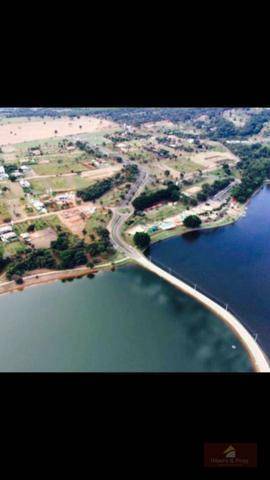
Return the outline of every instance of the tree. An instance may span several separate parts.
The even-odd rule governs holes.
[[[133,238],[134,238],[135,245],[141,249],[145,249],[150,245],[151,239],[148,233],[140,232],[136,232]]]
[[[201,219],[196,215],[191,215],[187,217],[186,217],[183,222],[186,227],[191,228],[195,228],[200,226],[201,224]]]
[[[166,170],[165,169],[164,174],[167,178],[170,174],[170,171],[169,170]]]

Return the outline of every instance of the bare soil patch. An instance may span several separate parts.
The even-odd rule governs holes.
[[[36,249],[41,248],[50,248],[51,244],[51,242],[57,239],[57,235],[54,230],[50,227],[45,229],[34,232],[30,234],[31,243],[33,244]]]
[[[62,224],[69,230],[74,234],[80,237],[83,237],[83,231],[86,225],[86,221],[94,212],[95,208],[91,202],[86,202],[84,205],[75,207],[71,209],[64,211],[58,212],[58,216]]]

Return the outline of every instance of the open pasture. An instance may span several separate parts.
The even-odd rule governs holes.
[[[98,119],[93,117],[83,116],[79,118],[73,118],[65,117],[40,120],[29,120],[18,123],[17,122],[10,124],[5,123],[0,125],[0,145],[8,145],[40,139],[62,137],[72,135],[77,135],[83,133],[93,133],[103,131],[109,131],[115,129],[115,125],[113,122],[103,119]]]

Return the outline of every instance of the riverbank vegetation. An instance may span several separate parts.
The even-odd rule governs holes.
[[[109,232],[104,228],[100,227],[97,231],[98,239],[89,244],[86,243],[82,240],[66,231],[58,230],[58,235],[56,240],[51,242],[51,248],[41,249],[33,249],[27,246],[24,251],[11,257],[4,259],[0,252],[0,269],[6,268],[6,276],[9,281],[16,276],[21,276],[28,272],[38,269],[69,269],[87,264],[88,266],[93,267],[96,263],[100,263],[103,259],[107,259],[114,254],[114,250],[110,241]]]
[[[141,249],[145,249],[150,246],[151,239],[148,233],[142,232],[136,232],[134,236],[134,241],[135,245]]]
[[[186,217],[183,222],[185,227],[190,228],[196,228],[200,227],[201,223],[202,223],[200,218],[196,215],[190,215]]]
[[[257,144],[245,145],[237,145],[231,146],[231,150],[240,157],[240,161],[237,166],[241,174],[241,183],[233,188],[232,195],[241,203],[245,203],[253,194],[256,190],[262,186],[265,180],[270,178],[270,147],[256,143]]]

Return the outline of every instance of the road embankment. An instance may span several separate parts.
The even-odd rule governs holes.
[[[148,259],[141,255],[142,256],[137,256],[136,261],[143,267],[151,271],[185,293],[194,298],[209,309],[216,315],[223,320],[239,339],[248,353],[254,371],[259,372],[270,372],[270,366],[269,361],[259,345],[258,344],[253,337],[240,322],[237,318],[224,308],[203,294],[193,288],[179,279],[168,273],[148,260]]]

